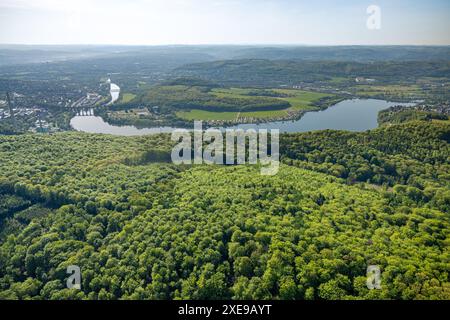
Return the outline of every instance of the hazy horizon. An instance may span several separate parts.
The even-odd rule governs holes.
[[[155,0],[133,0],[129,1],[107,0],[1,0],[0,7],[0,44],[33,45],[113,45],[136,46],[191,45],[328,46],[368,46],[409,45],[450,46],[450,2],[443,0],[431,0],[424,3],[418,0],[378,1],[373,0],[365,1],[350,0],[337,4],[331,0],[319,0],[312,3],[301,0],[228,0],[175,0],[171,1]],[[376,4],[381,10],[380,29],[371,30],[366,26],[369,15],[366,8]]]
[[[66,44],[48,43],[44,44],[36,43],[0,43],[0,47],[46,47],[222,47],[252,47],[271,48],[269,47],[278,48],[289,47],[296,48],[303,47],[307,48],[336,47],[450,47],[450,44],[401,44],[397,45],[393,44],[318,44],[305,44],[301,43],[297,44],[269,43],[264,44],[260,43],[219,43],[197,44],[196,43],[190,44],[177,43],[157,44],[136,44],[110,43],[76,43]]]

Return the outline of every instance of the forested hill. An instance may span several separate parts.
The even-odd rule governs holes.
[[[328,131],[282,136],[283,165],[278,175],[271,177],[260,176],[257,166],[176,166],[164,161],[171,146],[169,135],[130,138],[74,133],[43,135],[0,136],[0,298],[91,299],[270,299],[450,299],[449,265],[450,155],[449,149],[450,127],[449,122],[412,122],[363,133]],[[65,289],[66,267],[77,264],[82,269],[82,291]],[[369,291],[366,286],[367,265],[379,265],[382,272],[382,289]]]
[[[450,133],[448,121],[430,123],[425,121],[415,121],[396,126],[390,126],[374,130],[368,133],[356,133],[331,130],[300,134],[289,134],[282,137],[281,147],[285,162],[291,165],[302,166],[312,170],[323,172],[346,179],[348,183],[365,182],[380,185],[392,186],[399,184],[415,186],[424,189],[427,184],[445,186],[450,185]]]
[[[283,60],[326,61],[355,61],[359,62],[388,61],[441,61],[448,60],[450,53],[450,46],[382,46],[364,46],[316,47],[312,46],[292,47],[268,47],[244,48],[235,53],[235,59],[239,58],[254,59]]]
[[[369,77],[382,80],[384,82],[393,82],[406,81],[422,77],[450,77],[450,63],[447,58],[443,61],[381,61],[376,63],[347,61],[323,61],[275,60],[253,59],[229,60],[218,61],[190,64],[177,68],[172,72],[174,76],[199,78],[227,85],[246,86],[264,86],[297,85],[298,83],[330,80],[334,77]]]

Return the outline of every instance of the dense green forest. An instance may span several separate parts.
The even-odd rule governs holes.
[[[403,185],[408,185],[424,189],[428,186],[448,186],[450,182],[450,154],[449,149],[450,133],[448,129],[449,123],[408,122],[400,126],[391,126],[373,131],[369,134],[332,131],[331,130],[309,133],[283,135],[281,144],[282,152],[285,157],[285,163],[296,166],[304,166],[309,169],[326,173],[345,179],[349,183],[364,182],[391,187],[398,184]]]
[[[393,111],[389,109],[388,110],[384,110],[379,113],[378,120],[379,124],[382,125],[397,124],[417,120],[427,121],[438,120],[449,120],[449,117],[445,114],[440,113],[432,111],[409,110],[406,108],[402,108],[397,111]]]
[[[47,135],[0,136],[0,299],[323,299],[450,299],[449,213],[450,209],[450,123],[426,121],[400,124],[362,133],[331,131],[283,135],[281,141],[283,165],[278,175],[271,177],[261,176],[256,166],[175,166],[168,161],[171,148],[170,136],[118,137],[77,133],[62,133]],[[81,291],[65,289],[66,267],[77,264],[82,270],[82,287]],[[366,286],[366,269],[368,265],[379,265],[382,272],[382,290],[368,290]]]
[[[356,77],[370,77],[387,84],[410,83],[416,83],[417,78],[428,77],[446,78],[450,77],[450,63],[439,61],[386,61],[374,63],[347,61],[308,61],[286,60],[243,59],[239,60],[216,61],[192,64],[180,67],[174,70],[173,74],[179,76],[200,78],[206,80],[212,80],[224,85],[241,86],[265,86],[296,85],[303,82],[310,83],[321,81],[332,81],[334,77],[348,77],[352,80]]]

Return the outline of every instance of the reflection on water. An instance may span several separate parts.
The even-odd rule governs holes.
[[[355,99],[353,100],[346,100],[335,105],[323,111],[313,112],[308,112],[299,120],[294,121],[274,122],[264,123],[259,125],[245,124],[235,126],[230,129],[235,129],[239,128],[244,129],[278,129],[282,132],[295,133],[330,129],[335,130],[343,130],[359,132],[374,129],[378,127],[378,113],[393,106],[398,105],[411,106],[416,104],[386,102],[388,101],[369,99],[367,100]]]
[[[105,122],[101,117],[93,116],[77,116],[71,119],[71,125],[75,130],[80,131],[91,133],[97,133],[117,135],[124,136],[137,136],[142,135],[164,133],[168,133],[172,132],[174,128],[167,127],[155,128],[149,128],[139,129],[134,126],[119,126],[111,125]]]
[[[114,103],[119,99],[120,93],[120,87],[117,85],[113,83],[111,83],[110,86],[110,92],[112,100],[111,101],[109,104],[113,104]]]
[[[278,129],[282,132],[294,133],[329,129],[353,131],[363,131],[373,129],[378,126],[377,120],[379,111],[380,111],[399,104],[380,100],[369,99],[367,100],[356,99],[344,101],[333,106],[324,111],[307,113],[301,119],[296,121],[274,122],[259,124],[243,124],[227,128],[228,129]],[[176,129],[171,127],[139,129],[133,126],[116,126],[106,123],[101,117],[87,116],[76,116],[71,121],[71,125],[75,130],[93,133],[99,133],[128,136],[163,133],[169,133]],[[400,105],[410,106],[415,104],[401,103]]]

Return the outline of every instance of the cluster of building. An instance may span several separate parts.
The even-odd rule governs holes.
[[[38,108],[34,107],[32,108],[15,108],[13,109],[13,113],[15,117],[27,117],[35,115],[40,113],[42,110]],[[9,108],[3,107],[5,108],[0,109],[0,120],[3,119],[7,119],[11,117],[11,114]]]
[[[72,103],[70,107],[73,108],[87,108],[95,106],[95,105],[101,101],[103,97],[97,93],[89,93],[84,97],[83,97]]]
[[[368,78],[360,77],[356,77],[355,80],[356,83],[372,83],[377,82],[375,81],[377,80]]]
[[[56,128],[50,125],[47,121],[43,120],[37,120],[36,119],[34,128],[31,128],[32,133],[33,132],[46,133],[56,131]]]
[[[435,113],[447,116],[450,116],[450,104],[446,103],[442,103],[444,104],[431,105],[421,104],[413,106],[404,106],[400,105],[392,107],[387,110],[386,111],[392,114],[404,111],[404,110],[408,110],[426,112]]]
[[[421,104],[422,105],[417,105],[413,107],[410,107],[411,109],[416,111],[431,112],[445,115],[450,116],[450,104],[446,103],[448,104],[429,105]],[[393,112],[402,110],[405,107],[397,106],[391,109]]]
[[[159,113],[161,109],[157,106],[149,107],[141,106],[136,108],[123,111],[118,111],[108,112],[109,117],[110,116],[117,116],[121,117],[125,116],[130,115],[136,116],[140,118],[145,118],[154,117],[158,118]]]
[[[324,85],[326,84],[319,85],[315,84],[314,86],[308,85],[304,84],[306,85],[296,85],[292,86],[292,89],[301,90],[307,91],[324,93],[329,94],[335,94],[352,95],[352,93],[346,90],[342,90],[339,88],[334,87],[329,85]]]

